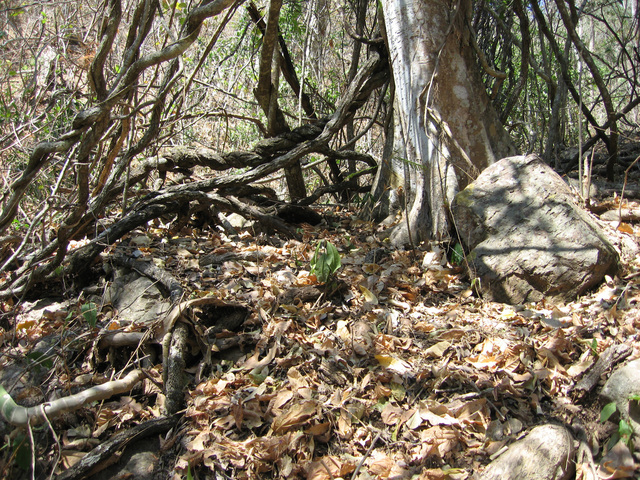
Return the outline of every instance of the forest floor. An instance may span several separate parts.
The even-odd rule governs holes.
[[[188,366],[189,381],[185,408],[175,429],[152,440],[156,443],[149,478],[248,479],[262,478],[351,479],[465,479],[480,471],[498,451],[537,424],[556,423],[587,434],[597,462],[618,427],[611,421],[600,423],[599,387],[581,396],[572,389],[608,347],[625,344],[633,351],[629,358],[640,358],[640,258],[625,260],[620,274],[568,305],[532,304],[512,306],[484,301],[473,292],[463,268],[442,247],[424,245],[413,251],[393,250],[376,238],[382,227],[359,220],[354,209],[322,207],[326,222],[317,227],[301,226],[302,241],[287,240],[246,230],[231,238],[217,227],[185,228],[176,236],[159,224],[126,237],[116,247],[148,259],[177,278],[185,290],[185,298],[216,297],[219,301],[245,305],[250,313],[234,331],[218,330],[210,362],[197,355]],[[39,319],[26,305],[3,304],[1,369],[25,361],[27,370],[44,369],[43,381],[33,386],[24,375],[14,397],[18,403],[31,404],[86,388],[124,371],[141,356],[139,347],[118,347],[99,355],[98,339],[106,332],[143,332],[143,326],[120,319],[117,312],[102,305],[92,327],[82,294],[56,309],[39,309]],[[30,478],[31,463],[36,464],[36,478],[52,478],[118,432],[160,416],[164,398],[161,389],[161,362],[156,361],[145,380],[128,394],[66,414],[29,433],[3,425],[6,442],[0,458],[0,478]],[[335,288],[326,290],[310,272],[310,262],[321,239],[337,246],[342,266],[330,281]],[[53,353],[46,359],[33,355],[37,343],[55,338]],[[629,224],[619,233],[639,241],[640,228]],[[202,267],[205,254],[225,259],[216,267]],[[146,477],[122,466],[117,478]]]

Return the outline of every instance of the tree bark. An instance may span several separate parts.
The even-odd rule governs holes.
[[[444,0],[390,0],[382,3],[382,8],[396,91],[396,110],[402,137],[395,137],[402,143],[402,150],[396,149],[391,159],[392,175],[403,179],[408,211],[404,212],[405,218],[391,234],[391,241],[396,244],[416,243],[423,240],[449,238],[452,226],[449,219],[448,207],[453,195],[476,177],[479,172],[498,159],[515,153],[515,149],[492,107],[478,74],[467,25],[470,18],[471,0],[461,0],[457,3]]]
[[[280,51],[277,47],[279,32],[278,25],[280,12],[282,5],[282,0],[270,0],[269,7],[263,37],[263,45],[261,53],[258,85],[254,93],[262,109],[267,117],[267,129],[270,136],[275,136],[290,130],[278,103],[278,91],[280,67]],[[285,175],[290,196],[292,200],[306,197],[306,189],[303,175],[299,160],[285,167]]]

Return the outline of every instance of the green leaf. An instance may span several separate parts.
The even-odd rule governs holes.
[[[97,322],[97,305],[92,302],[81,305],[81,311],[83,316],[87,322],[92,328],[96,326]]]
[[[603,407],[602,412],[601,410],[600,420],[603,424],[605,422],[615,413],[617,407],[615,402],[611,402]]]
[[[24,471],[29,471],[31,467],[31,448],[30,444],[27,440],[25,435],[21,433],[17,435],[12,444],[15,454],[15,460],[18,467]]]
[[[621,437],[628,437],[632,436],[634,432],[632,427],[624,420],[620,420],[618,429],[618,433],[619,433]]]
[[[328,257],[327,263],[331,271],[331,273],[335,273],[341,266],[341,262],[340,255],[336,247],[331,243],[327,241],[326,249],[326,253]]]
[[[640,402],[640,396],[639,394],[635,394],[630,396],[629,395],[629,400],[634,401]]]
[[[455,265],[460,265],[464,260],[464,251],[462,245],[458,242],[455,246],[452,252],[451,259],[451,263]]]
[[[329,279],[341,266],[340,254],[335,246],[329,242],[322,242],[317,245],[316,250],[310,262],[311,268],[311,273],[315,275],[319,282],[326,283]]]
[[[51,357],[47,356],[42,352],[38,351],[34,351],[26,355],[26,357],[33,361],[36,364],[46,368],[46,369],[50,369],[54,366]]]

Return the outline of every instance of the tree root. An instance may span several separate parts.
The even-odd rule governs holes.
[[[113,458],[129,443],[151,435],[156,435],[167,431],[174,427],[177,423],[179,417],[173,416],[161,417],[145,422],[125,431],[121,432],[92,450],[77,463],[56,477],[59,480],[76,480],[87,478],[109,466],[113,462]]]
[[[89,403],[106,399],[114,395],[129,391],[140,381],[144,374],[141,370],[134,370],[121,379],[110,381],[75,394],[49,402],[46,402],[35,407],[25,407],[17,405],[8,392],[0,384],[0,412],[5,420],[12,425],[19,426],[35,425],[44,422],[46,418],[50,418],[65,412],[73,411]]]

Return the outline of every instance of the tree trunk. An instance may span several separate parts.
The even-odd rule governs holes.
[[[457,3],[444,0],[388,0],[381,3],[396,92],[396,147],[393,157],[385,159],[391,167],[388,174],[379,178],[391,188],[402,179],[407,208],[404,212],[404,220],[390,233],[393,244],[416,244],[422,240],[450,238],[452,227],[447,210],[454,194],[473,180],[479,172],[498,159],[515,153],[515,149],[491,104],[478,74],[467,26],[470,18],[471,0],[461,0]]]
[[[280,68],[280,51],[277,47],[279,31],[278,27],[280,11],[282,6],[282,0],[270,0],[263,38],[263,45],[261,53],[258,85],[254,92],[255,96],[267,118],[267,129],[270,137],[289,131],[284,115],[278,104],[278,91]],[[285,167],[285,175],[290,196],[292,200],[300,199],[306,197],[306,190],[301,164],[297,161]]]

